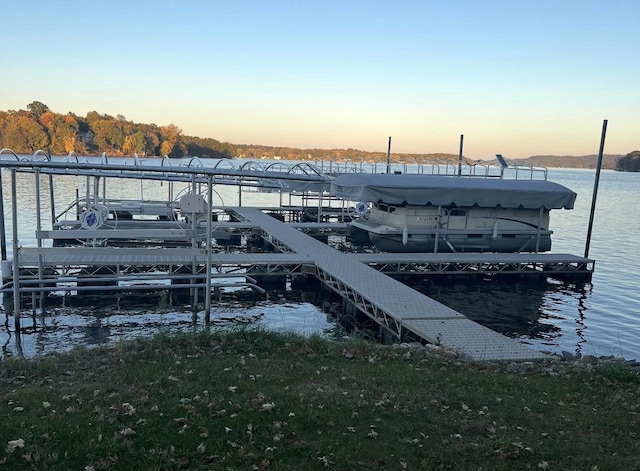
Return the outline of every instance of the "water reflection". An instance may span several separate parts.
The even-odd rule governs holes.
[[[462,313],[472,320],[507,336],[517,338],[541,349],[557,351],[559,348],[580,353],[586,341],[586,328],[585,317],[587,309],[587,301],[592,288],[590,283],[576,284],[566,284],[549,278],[542,281],[531,280],[521,281],[488,279],[455,283],[432,280],[417,287],[419,291]],[[572,319],[567,313],[576,312],[576,317]],[[577,309],[567,309],[571,305],[575,305]]]
[[[4,324],[0,329],[1,357],[41,355],[65,351],[80,345],[90,346],[113,345],[122,340],[151,335],[160,332],[197,332],[209,327],[205,326],[203,312],[195,314],[188,305],[177,306],[158,304],[157,298],[120,294],[117,300],[112,297],[88,296],[82,301],[81,297],[72,297],[72,302],[49,308],[45,313],[22,316],[23,326],[17,335],[13,325],[13,316],[5,314]],[[294,332],[302,335],[321,334],[333,335],[337,326],[321,309],[301,299],[300,293],[285,292],[272,294],[268,299],[245,290],[234,293],[224,293],[212,310],[210,327],[224,329],[249,324],[274,330]]]

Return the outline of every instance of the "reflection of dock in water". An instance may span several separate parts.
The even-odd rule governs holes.
[[[591,283],[562,283],[552,280],[517,280],[510,279],[466,280],[461,283],[442,282],[436,278],[431,278],[413,286],[421,292],[465,314],[473,320],[504,335],[515,338],[527,338],[531,343],[550,348],[561,345],[564,350],[581,353],[583,346],[586,342],[585,303],[591,288]],[[567,317],[563,312],[569,303],[575,307],[576,316]],[[482,310],[478,312],[477,305],[482,305]]]

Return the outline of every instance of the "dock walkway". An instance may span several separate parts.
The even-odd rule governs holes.
[[[353,302],[356,307],[400,337],[409,332],[429,342],[452,348],[473,359],[480,360],[525,360],[542,358],[543,354],[472,321],[456,311],[436,301],[360,262],[350,255],[341,253],[286,224],[254,208],[238,207],[233,210],[242,218],[258,225],[271,243],[283,250],[305,256],[315,265],[318,277],[334,290]]]

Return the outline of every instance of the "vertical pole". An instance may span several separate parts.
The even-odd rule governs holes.
[[[458,176],[461,176],[461,169],[463,153],[463,143],[464,137],[461,133],[460,138],[459,154],[458,159]]]
[[[391,136],[389,136],[388,143],[387,162],[387,172],[385,173],[389,174],[390,172],[390,159],[391,141]]]
[[[0,252],[1,260],[3,261],[7,260],[7,246],[6,233],[5,222],[4,205],[4,201],[2,183],[2,170],[0,167]],[[3,273],[1,278],[8,278],[7,274]]]
[[[48,176],[49,184],[50,207],[51,219],[52,229],[54,228],[55,220],[55,206],[54,191],[53,174],[50,173]],[[50,149],[48,149],[48,156],[50,162],[51,160],[51,156]]]
[[[50,204],[51,221],[52,229],[53,229],[55,222],[56,217],[55,208],[54,186],[53,179],[53,175],[49,173],[48,178],[49,182]]]
[[[90,194],[91,181],[90,176],[87,176],[86,179],[86,189],[85,193],[86,197],[85,206],[86,204],[86,209],[88,209],[91,201]]]
[[[211,283],[212,243],[212,204],[213,200],[212,193],[213,193],[212,186],[212,175],[208,175],[207,188],[208,188],[207,209],[207,255],[206,278],[205,309],[205,324],[210,325],[211,303]]]
[[[536,242],[535,253],[539,253],[540,244],[541,236],[541,230],[542,218],[544,213],[544,209],[542,206],[539,210],[539,214],[537,228]]]
[[[41,188],[40,181],[40,170],[36,168],[35,173],[36,208],[36,223],[37,245],[38,249],[42,247],[42,239],[40,233],[42,229],[41,204],[41,197],[40,192]],[[41,288],[44,286],[42,282],[44,277],[44,273],[43,258],[42,254],[38,254],[38,269],[39,287]],[[44,292],[41,290],[39,299],[41,308],[44,312]],[[35,294],[34,294],[34,300],[32,308],[34,315],[36,311]]]
[[[436,231],[434,237],[434,246],[433,253],[438,253],[438,246],[440,234],[440,230],[442,218],[442,207],[440,204],[438,207],[436,226]]]
[[[197,240],[196,236],[197,232],[197,214],[194,208],[190,214],[191,220],[191,226],[193,235],[192,242],[192,247],[193,249],[197,248]],[[192,287],[191,293],[193,298],[192,299],[193,318],[195,322],[197,313],[198,291],[198,287]],[[192,175],[191,190],[191,194],[196,196],[197,192],[196,178],[195,174]],[[194,254],[192,261],[192,275],[197,275],[197,264],[196,259]],[[197,283],[197,279],[191,278],[190,283]]]
[[[21,328],[20,323],[20,293],[19,272],[20,268],[19,263],[19,248],[18,231],[17,208],[17,195],[16,170],[12,168],[11,173],[12,207],[12,226],[13,244],[12,248],[13,254],[13,262],[12,266],[13,272],[14,319],[16,335],[19,337]]]
[[[589,254],[590,244],[596,204],[600,173],[602,164],[604,147],[608,120],[604,120],[603,122],[600,146],[599,151],[596,169],[596,173],[593,192],[591,208],[586,241],[584,258],[587,258]]]

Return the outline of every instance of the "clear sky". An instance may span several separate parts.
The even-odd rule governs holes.
[[[177,125],[186,134],[236,143],[307,148],[350,148],[386,152],[388,137],[392,135],[392,152],[458,152],[460,134],[464,134],[464,155],[470,158],[489,159],[497,152],[514,159],[538,154],[581,155],[598,153],[603,119],[608,120],[605,154],[623,154],[640,149],[640,0],[385,0],[226,0],[30,1],[0,0],[2,31],[0,46],[0,110],[23,109],[33,101],[42,101],[54,112],[121,114],[133,122]]]

